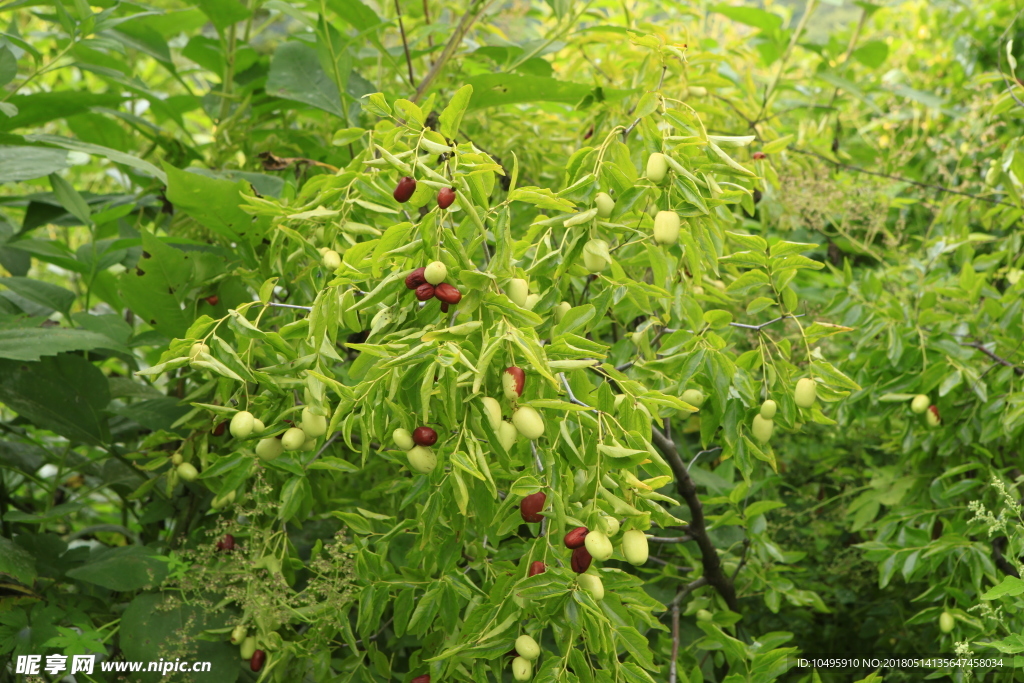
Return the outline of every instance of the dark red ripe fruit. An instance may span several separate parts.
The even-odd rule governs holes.
[[[752,156],[753,159],[758,160],[764,159],[768,156],[765,153],[761,152],[754,152]]]
[[[522,395],[525,384],[525,372],[522,368],[515,366],[511,366],[505,370],[506,375],[505,382],[511,381],[511,387],[517,397]]]
[[[437,204],[442,209],[447,209],[454,202],[456,195],[454,188],[442,188],[439,192],[437,198]]]
[[[262,668],[266,659],[266,653],[262,650],[257,649],[253,654],[250,661],[250,667],[253,672],[259,672]]]
[[[460,291],[455,287],[447,283],[441,283],[435,287],[435,297],[447,304],[456,304],[461,301],[462,295]]]
[[[425,274],[425,267],[421,267],[414,270],[406,277],[405,284],[408,289],[414,290],[426,282],[424,272]]]
[[[216,425],[212,431],[212,435],[218,437],[223,435],[229,423],[226,421]]]
[[[546,568],[545,563],[541,561],[535,561],[531,563],[529,570],[528,575],[530,577],[546,572]]]
[[[440,309],[442,313],[447,313],[449,310],[449,304],[446,302],[442,302]]]
[[[542,492],[538,492],[527,496],[521,501],[520,508],[522,519],[528,523],[536,523],[541,522],[543,518],[540,514],[545,505],[546,499],[546,495]]]
[[[934,416],[937,420],[941,419],[939,412],[939,411],[936,405],[931,405],[928,409]]]
[[[393,193],[394,199],[400,203],[405,203],[410,199],[416,188],[416,179],[407,176],[400,179]]]
[[[219,301],[219,297],[216,295],[211,295],[205,299],[208,304],[212,306],[216,306]]]
[[[587,527],[577,527],[566,534],[564,538],[564,543],[567,548],[572,549],[583,547],[585,543],[585,538],[588,532]]]
[[[418,286],[415,293],[416,297],[419,301],[426,301],[435,296],[435,287],[427,282]]]
[[[585,547],[579,547],[574,549],[571,558],[571,568],[575,573],[580,574],[585,573],[590,566],[593,558],[592,557]]]
[[[223,538],[217,542],[216,547],[217,551],[229,551],[234,550],[235,546],[235,540],[232,534],[225,534]]]
[[[434,445],[436,442],[438,437],[435,430],[429,427],[422,426],[415,429],[412,434],[413,442],[420,446],[428,447]]]
[[[430,683],[431,679],[430,675],[424,675],[416,677],[409,683]]]

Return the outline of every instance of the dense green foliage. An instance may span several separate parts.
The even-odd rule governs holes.
[[[170,680],[507,681],[525,668],[538,683],[669,681],[1023,680],[1021,456],[1024,439],[1024,150],[1018,150],[1024,87],[1016,78],[1017,10],[1010,2],[788,5],[537,2],[204,1],[174,6],[22,0],[4,6],[10,24],[0,40],[0,429],[0,656],[2,682],[20,654],[98,654],[100,660],[210,660],[212,673]],[[1006,655],[1001,666],[830,670],[798,666],[796,656],[967,656]],[[583,525],[594,560],[587,572],[562,536]],[[526,371],[521,396],[503,378],[510,366]],[[433,261],[427,285],[406,280]]]

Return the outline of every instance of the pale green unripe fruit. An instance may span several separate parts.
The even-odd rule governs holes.
[[[915,414],[920,414],[926,411],[931,403],[928,395],[923,394],[919,394],[912,399],[911,404],[911,411]]]
[[[491,397],[483,397],[482,401],[484,409],[484,413],[493,432],[498,435],[502,422],[501,407],[498,401]]]
[[[243,625],[239,624],[232,630],[230,638],[230,642],[237,645],[242,642],[245,638],[247,634],[247,629]]]
[[[594,559],[601,561],[609,559],[612,555],[614,551],[613,546],[607,535],[600,531],[596,530],[592,530],[585,536],[585,547]]]
[[[499,442],[506,451],[510,451],[515,444],[519,436],[519,432],[515,426],[510,422],[502,421],[499,427],[498,434]]]
[[[530,661],[534,661],[539,657],[541,652],[539,644],[530,636],[525,634],[518,637],[515,642],[515,649],[519,656]]]
[[[533,310],[541,298],[540,294],[530,294],[527,298],[525,304],[525,308],[529,310]]]
[[[938,409],[934,406],[930,406],[926,413],[926,422],[928,426],[933,428],[937,427],[942,423],[938,413]]]
[[[342,260],[338,252],[328,249],[323,254],[322,259],[322,263],[325,268],[330,271],[335,271],[341,266]]]
[[[610,265],[610,261],[607,256],[608,252],[608,243],[604,240],[596,240],[591,240],[584,246],[583,253],[584,264],[588,271],[594,273],[603,271]]]
[[[512,278],[505,287],[505,292],[508,298],[515,304],[520,307],[525,307],[529,293],[529,284],[526,279],[516,278]]]
[[[307,438],[314,439],[324,435],[327,430],[327,422],[326,417],[313,413],[308,407],[303,409],[300,425]]]
[[[562,301],[553,308],[553,314],[556,324],[561,322],[565,315],[573,307],[568,302]]]
[[[713,614],[709,611],[705,609],[701,609],[696,612],[696,617],[698,621],[707,622],[711,622],[713,619]]]
[[[236,490],[232,490],[223,496],[215,497],[211,503],[211,507],[214,509],[220,509],[234,502],[236,498]]]
[[[614,209],[615,201],[607,193],[601,192],[595,196],[595,205],[597,209],[597,215],[602,218],[609,218]]]
[[[299,450],[303,452],[309,452],[314,450],[316,446],[317,440],[316,438],[309,438],[302,445]]]
[[[407,451],[411,449],[416,445],[410,432],[403,428],[398,428],[393,431],[392,437],[395,444],[398,448],[404,451]]]
[[[428,474],[435,469],[437,462],[436,456],[431,449],[421,446],[415,446],[407,452],[407,458],[410,466],[414,471],[425,474]]]
[[[794,393],[794,401],[797,406],[801,408],[810,408],[813,404],[816,398],[816,384],[814,380],[809,378],[802,378],[797,383]]]
[[[545,427],[543,419],[539,413],[533,408],[529,406],[522,406],[513,413],[512,420],[513,424],[518,432],[530,440],[534,440],[543,435]]]
[[[302,429],[294,427],[286,430],[281,439],[281,445],[285,451],[295,451],[301,449],[307,438]]]
[[[236,438],[243,439],[247,438],[252,434],[255,423],[255,418],[249,411],[238,411],[232,418],[229,425],[229,431],[232,436]]]
[[[652,153],[648,159],[646,167],[646,177],[656,184],[661,183],[664,179],[668,170],[668,163],[665,156],[660,153]]]
[[[190,348],[189,357],[191,361],[197,360],[201,354],[209,354],[210,350],[206,344],[201,342],[196,342]]]
[[[760,416],[767,421],[773,419],[777,412],[777,404],[773,399],[769,399],[764,401],[760,409]]]
[[[940,614],[939,621],[939,628],[942,633],[949,633],[954,629],[955,623],[953,615],[948,612],[944,611]]]
[[[616,535],[620,529],[620,523],[617,518],[610,516],[603,516],[602,519],[604,521],[606,536],[612,537]]]
[[[198,477],[199,473],[195,466],[186,462],[184,462],[177,466],[177,473],[180,478],[181,479],[187,482],[195,481]]]
[[[706,96],[708,92],[706,87],[700,86],[689,86],[688,90],[688,94],[697,97],[702,97]]]
[[[985,181],[988,186],[993,187],[998,184],[999,178],[1000,180],[1001,170],[1000,165],[996,162],[992,162],[987,171],[985,177]]]
[[[532,675],[532,663],[528,660],[522,657],[516,657],[512,663],[512,668],[513,676],[516,681],[526,681],[530,679]]]
[[[680,219],[677,213],[669,211],[659,211],[655,218],[654,223],[653,234],[655,241],[661,244],[672,245],[678,242],[680,231]]]
[[[649,552],[648,541],[645,534],[639,530],[634,529],[623,532],[623,537],[621,543],[621,547],[623,554],[628,562],[636,566],[643,565],[648,560]]]
[[[265,461],[271,461],[276,459],[283,453],[284,449],[279,439],[273,437],[260,440],[257,445],[255,451],[260,458]]]
[[[769,420],[764,418],[759,414],[754,417],[752,425],[752,433],[756,441],[762,444],[768,443],[772,435],[774,426],[773,420]]]
[[[242,642],[240,649],[240,655],[242,660],[250,660],[257,649],[256,644],[256,639],[252,636],[247,636]]]
[[[171,464],[176,467],[184,462],[181,453],[176,453],[171,456]]]
[[[595,601],[599,601],[603,599],[605,592],[601,578],[595,574],[583,573],[577,577],[580,587],[589,592]]]
[[[681,396],[681,400],[695,407],[700,408],[705,400],[705,397],[701,391],[696,389],[689,389],[684,391]]]
[[[444,263],[437,261],[433,261],[425,267],[424,273],[424,277],[427,282],[433,285],[436,285],[444,282],[447,276],[447,269]]]
[[[259,418],[254,418],[253,423],[253,427],[252,434],[257,435],[262,434],[265,429],[265,425]]]

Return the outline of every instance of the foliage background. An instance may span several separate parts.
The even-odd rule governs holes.
[[[463,571],[484,582],[487,542],[461,542],[467,504],[482,529],[528,490],[511,488],[517,467],[531,467],[529,446],[494,462],[508,505],[478,489],[461,501],[448,477],[434,509],[387,442],[383,410],[357,426],[334,413],[341,436],[317,445],[317,460],[258,465],[251,447],[216,432],[241,397],[282,427],[296,401],[337,408],[360,382],[381,342],[364,334],[373,319],[326,307],[318,246],[352,252],[336,286],[370,292],[383,277],[436,256],[426,232],[406,263],[381,251],[355,258],[396,221],[389,185],[399,174],[387,163],[365,165],[378,144],[396,154],[406,145],[369,94],[417,101],[426,115],[440,114],[466,83],[474,87],[453,134],[460,168],[479,171],[472,198],[508,261],[493,276],[529,275],[542,299],[535,312],[512,315],[519,330],[548,324],[550,306],[563,299],[582,306],[615,295],[587,330],[610,366],[665,397],[699,384],[712,398],[696,419],[659,406],[682,463],[723,442],[688,468],[736,601],[706,579],[709,557],[695,542],[651,542],[653,559],[640,569],[612,560],[605,582],[632,596],[629,610],[580,623],[552,596],[528,623],[547,625],[544,663],[569,650],[561,636],[632,626],[638,639],[599,651],[618,680],[853,680],[871,672],[800,671],[787,657],[795,654],[925,655],[1021,653],[1019,471],[1023,424],[1019,120],[1024,92],[1013,76],[1019,27],[1013,2],[674,4],[639,2],[358,2],[43,3],[24,0],[2,6],[8,25],[0,41],[0,244],[0,400],[4,404],[0,450],[0,654],[94,653],[131,660],[186,655],[255,681],[225,638],[241,617],[273,655],[264,680],[408,680],[428,670],[427,660],[474,631]],[[688,169],[701,162],[665,136],[687,136],[665,111],[685,109],[650,93],[685,102],[711,136],[756,136],[749,145],[726,149],[748,172],[725,179],[746,190],[714,210],[714,220],[734,233],[804,244],[817,267],[800,269],[790,285],[804,322],[780,321],[761,332],[721,325],[722,355],[761,381],[749,349],[778,349],[780,398],[806,369],[803,323],[823,323],[816,352],[852,382],[823,394],[819,422],[786,406],[765,461],[737,452],[722,415],[750,416],[758,401],[740,373],[683,371],[698,344],[677,330],[709,310],[757,326],[779,307],[757,310],[733,254],[751,246],[732,239],[713,245],[661,299],[648,272],[656,253],[634,245],[621,251],[620,292],[605,279],[589,284],[561,227],[566,204],[509,201],[510,186],[548,188],[585,209],[598,187],[577,174],[581,148],[601,146],[639,118],[625,144],[609,154],[639,188],[647,155],[667,144]],[[478,657],[449,657],[432,665],[437,680],[501,680],[512,630]],[[543,546],[504,517],[507,544],[490,558],[504,569]],[[212,368],[174,363],[221,318]],[[390,416],[411,421],[426,371],[416,364]],[[450,373],[435,408],[451,428],[465,390]],[[908,411],[907,398],[928,392],[944,420],[933,430]],[[592,372],[573,370],[574,394],[592,406],[604,400]],[[175,482],[169,458],[176,452],[202,466],[198,482]],[[391,539],[416,534],[438,544],[450,564],[403,541],[384,551]],[[478,229],[460,201],[452,235],[470,245]],[[576,664],[537,670],[539,680],[588,680]],[[566,399],[561,387],[531,373],[534,400]],[[674,481],[662,488],[670,514],[693,521]],[[391,299],[404,317],[383,333],[435,324]],[[228,529],[244,540],[240,553],[226,560],[213,544]],[[338,188],[379,177],[359,190],[371,206],[340,202]],[[981,680],[1020,680],[1005,668],[973,672]],[[547,253],[569,273],[556,279],[536,257]],[[885,680],[922,680],[920,670],[887,670]],[[554,242],[537,224],[537,214],[557,217]],[[941,634],[936,621],[944,609],[956,617],[953,633]],[[231,489],[240,497],[222,513],[211,502]],[[268,301],[314,308],[307,323],[301,310],[254,305]],[[548,406],[548,436],[568,408]],[[277,368],[239,389],[256,366]],[[680,529],[653,530],[657,538],[689,536]],[[552,488],[571,496],[570,472]],[[496,396],[496,360],[484,385]],[[695,621],[704,607],[716,615],[712,625]],[[683,250],[665,266],[678,274]]]

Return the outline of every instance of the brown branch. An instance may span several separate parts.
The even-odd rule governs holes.
[[[999,356],[987,348],[980,341],[975,341],[970,343],[962,342],[960,344],[961,346],[973,348],[980,351],[994,361],[1004,366],[1012,368],[1017,375],[1024,375],[1024,368]]]
[[[996,205],[1008,206],[1018,208],[1014,204],[941,186],[922,182],[899,176],[873,171],[849,164],[842,163],[812,151],[793,148],[789,148],[789,151],[817,158],[833,165],[860,173],[902,182],[926,189],[930,189],[966,197]]]
[[[647,559],[663,566],[673,567],[674,568],[681,573],[689,573],[693,571],[693,567],[687,567],[683,566],[675,565],[660,558],[653,556],[649,556]]]
[[[394,0],[394,3],[401,35],[403,48],[408,70],[410,85],[414,88],[416,84],[409,50],[400,7],[399,0]]]
[[[659,543],[685,543],[693,540],[692,536],[687,535],[676,537],[647,536],[647,540],[650,542]]]
[[[414,103],[418,103],[454,53],[471,26],[493,0],[475,0],[460,20],[456,28],[437,61],[433,65],[430,70],[420,83],[411,99]]]
[[[715,588],[725,601],[729,609],[734,612],[740,612],[739,606],[732,581],[724,572],[718,553],[707,532],[702,505],[698,496],[695,485],[686,468],[674,443],[655,428],[652,432],[652,441],[668,462],[676,479],[676,489],[685,501],[691,513],[689,531],[701,552],[704,575],[707,583]]]

